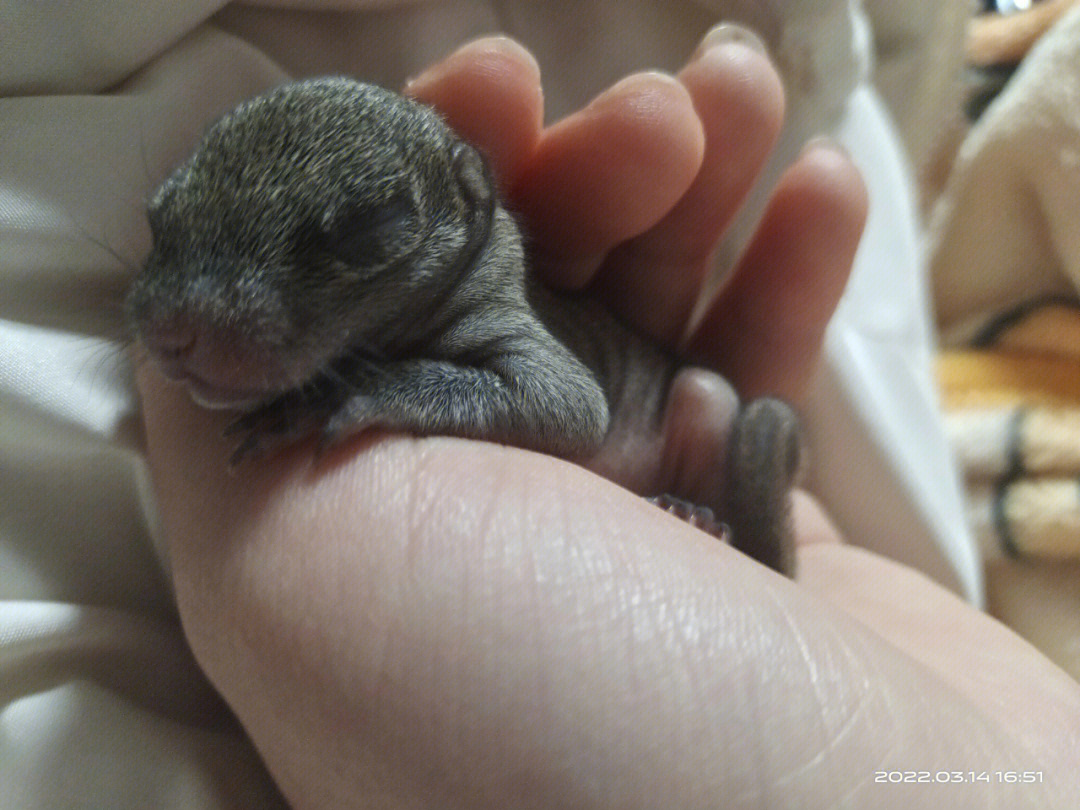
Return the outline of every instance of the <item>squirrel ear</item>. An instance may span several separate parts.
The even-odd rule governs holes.
[[[468,144],[459,141],[452,148],[451,157],[454,174],[465,197],[475,208],[486,207],[492,203],[494,196],[494,181],[484,159],[477,150]]]

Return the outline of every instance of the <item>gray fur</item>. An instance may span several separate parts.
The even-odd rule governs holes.
[[[712,509],[731,526],[734,544],[782,571],[792,570],[787,501],[798,458],[797,428],[789,408],[774,400],[756,401],[728,423],[681,425],[682,414],[710,413],[711,371],[681,368],[677,360],[624,326],[588,297],[553,294],[527,274],[521,233],[497,197],[483,160],[431,110],[390,91],[341,77],[290,83],[240,105],[209,128],[194,154],[161,185],[149,204],[154,246],[128,297],[134,333],[168,375],[185,381],[203,404],[245,410],[228,432],[241,437],[234,461],[317,432],[325,445],[371,427],[499,441],[571,458],[634,488],[661,479],[678,496]]]

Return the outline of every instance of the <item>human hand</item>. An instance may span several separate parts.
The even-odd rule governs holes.
[[[631,495],[570,464],[513,448],[450,439],[367,436],[313,469],[308,445],[229,475],[221,418],[196,407],[145,367],[140,370],[150,456],[182,620],[198,659],[246,727],[286,795],[298,807],[386,806],[682,807],[837,806],[941,806],[944,793],[952,806],[1075,806],[1080,700],[1075,684],[1004,630],[908,570],[830,541],[803,546],[799,584],[788,582]],[[545,252],[552,283],[595,285],[619,311],[668,343],[680,340],[716,236],[750,184],[781,124],[780,84],[765,58],[744,46],[704,52],[675,80],[648,75],[625,80],[580,114],[543,130],[536,67],[518,47],[502,39],[469,45],[411,86],[411,92],[438,105],[460,131],[483,147]],[[745,260],[686,348],[751,393],[773,391],[797,400],[851,262],[865,201],[851,163],[830,148],[814,148],[783,177]],[[1040,770],[1038,784],[876,785],[875,772]],[[836,540],[824,517],[801,497],[795,510],[802,542]]]
[[[865,216],[866,198],[860,176],[845,156],[823,142],[810,147],[780,179],[756,236],[693,335],[688,334],[692,312],[710,273],[713,250],[773,149],[783,121],[783,88],[764,55],[743,44],[737,29],[723,26],[711,37],[739,37],[732,47],[711,52],[708,38],[676,79],[656,72],[632,75],[600,95],[584,109],[543,131],[542,97],[537,66],[505,40],[486,40],[465,47],[411,82],[406,92],[440,109],[451,125],[486,154],[540,255],[540,270],[555,287],[591,288],[628,321],[671,347],[680,346],[702,363],[723,373],[746,398],[769,393],[797,403],[802,397],[822,344],[823,334],[848,277]]]

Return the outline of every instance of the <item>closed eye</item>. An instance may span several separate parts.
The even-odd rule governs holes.
[[[382,203],[347,206],[336,215],[325,232],[323,243],[325,250],[334,257],[352,266],[369,266],[381,264],[400,254],[412,241],[411,224],[414,218],[415,208],[407,192],[402,191]]]

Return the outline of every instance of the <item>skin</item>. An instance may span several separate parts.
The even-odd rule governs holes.
[[[451,439],[368,436],[332,454],[329,468],[313,475],[303,446],[230,476],[218,433],[224,424],[145,364],[140,370],[149,452],[183,625],[198,659],[245,726],[290,802],[297,807],[717,807],[859,807],[1076,807],[1080,693],[1076,684],[1014,635],[914,572],[841,543],[820,510],[800,496],[795,511],[800,574],[793,584],[579,467],[529,451]],[[706,192],[693,178],[707,166],[725,166],[719,212],[749,183],[781,121],[780,83],[765,58],[742,46],[705,51],[676,77],[632,76],[580,113],[543,130],[537,67],[521,48],[505,40],[485,40],[467,46],[413,82],[410,92],[466,119],[516,200],[533,200],[529,226],[557,230],[556,189],[570,185],[597,203],[575,227],[582,241],[552,245],[551,280],[580,284],[661,255],[656,286],[630,270],[621,296],[674,314],[699,280],[723,218],[678,222],[668,201]],[[704,323],[768,314],[753,334],[720,346],[705,325],[689,339],[702,361],[731,375],[744,390],[780,392],[796,400],[813,369],[827,319],[849,270],[866,201],[851,162],[834,150],[815,146],[781,179],[753,246]],[[1040,784],[880,785],[875,770],[1005,770],[1041,770]],[[609,147],[634,137],[687,172],[646,171],[639,193],[608,196],[605,178],[642,154]],[[713,107],[747,122],[743,140],[726,140]],[[654,314],[648,329],[680,335],[686,324]],[[785,281],[806,291],[800,304],[778,292]],[[779,232],[795,242],[778,246],[767,237]],[[751,360],[762,340],[775,351]]]

